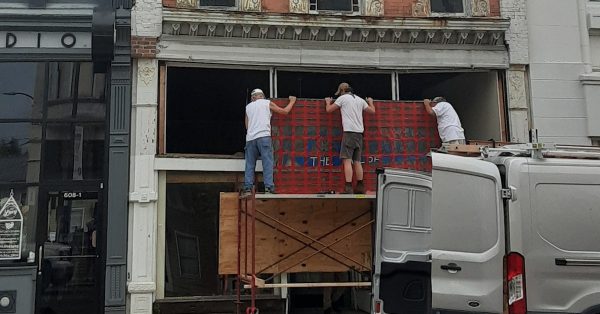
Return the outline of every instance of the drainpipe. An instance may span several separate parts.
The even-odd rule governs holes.
[[[591,58],[590,45],[590,41],[588,28],[587,7],[588,0],[578,0],[578,10],[580,38],[581,44],[582,61],[584,65],[584,75],[592,72]]]

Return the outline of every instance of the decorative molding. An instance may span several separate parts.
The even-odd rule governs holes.
[[[153,282],[130,282],[127,284],[128,292],[131,293],[151,293],[155,291],[156,289],[156,284]]]
[[[256,12],[260,12],[261,10],[261,0],[241,0],[241,10],[243,11]]]
[[[469,32],[465,31],[462,31],[461,33],[460,31],[457,42],[459,44],[466,44],[467,40],[469,37]]]
[[[138,70],[138,81],[144,82],[145,86],[149,86],[149,85],[153,80],[154,79],[155,67],[150,64],[148,64],[141,66]]]
[[[507,73],[509,104],[509,108],[527,108],[526,98],[525,81],[525,72],[520,71],[509,70]]]
[[[451,31],[444,31],[443,36],[441,42],[444,45],[448,44],[453,34],[453,32]]]
[[[436,32],[435,30],[431,30],[426,32],[426,36],[425,43],[429,44],[432,43],[434,38],[435,38]]]
[[[412,13],[413,17],[426,17],[430,16],[430,4],[429,0],[417,0],[412,6]]]
[[[360,33],[361,37],[360,38],[360,42],[367,42],[369,38],[370,30],[368,29],[362,29]]]
[[[409,34],[409,43],[416,43],[419,36],[420,31],[411,31]]]
[[[472,16],[479,17],[486,17],[490,15],[490,9],[489,0],[471,0],[471,12]]]
[[[241,14],[234,17],[227,13],[210,11],[175,11],[165,10],[163,24],[164,35],[191,37],[236,38],[266,40],[280,40],[330,42],[355,42],[392,43],[399,44],[403,43],[437,45],[458,45],[491,46],[504,49],[504,36],[510,25],[509,20],[494,18],[460,19],[448,19],[440,23],[432,23],[431,19],[411,18],[390,19],[358,16],[343,18],[321,16],[309,24],[302,15],[274,15],[267,20],[255,14]]]
[[[195,9],[198,8],[198,0],[176,0],[176,7],[179,8]]]
[[[475,38],[473,44],[478,45],[480,45],[485,35],[485,32],[476,32],[475,34]]]
[[[384,5],[383,0],[366,0],[365,3],[365,15],[370,16],[383,16],[384,14]]]
[[[294,13],[307,14],[309,13],[309,0],[290,0],[289,3],[289,9],[290,13]]]

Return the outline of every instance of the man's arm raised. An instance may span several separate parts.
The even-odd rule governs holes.
[[[287,106],[283,108],[272,102],[270,102],[270,110],[276,113],[286,115],[290,112],[294,105],[296,101],[296,97],[294,96],[289,96],[289,102]]]

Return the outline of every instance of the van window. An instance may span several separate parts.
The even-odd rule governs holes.
[[[562,250],[569,251],[588,251],[600,252],[600,185],[550,184],[536,184],[535,189],[535,196],[533,202],[533,220],[539,235],[548,242]]]
[[[449,251],[456,251],[474,253],[482,253],[493,247],[497,242],[499,237],[498,224],[498,193],[493,179],[473,174],[469,174],[441,170],[434,172],[433,188],[434,206],[441,207],[435,209],[435,214],[432,218],[433,222],[432,232],[442,236],[434,236],[433,248]]]

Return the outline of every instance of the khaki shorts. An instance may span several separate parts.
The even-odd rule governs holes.
[[[354,161],[361,161],[361,157],[363,149],[363,133],[348,132],[344,132],[342,138],[341,146],[340,151],[340,159],[351,159]]]

